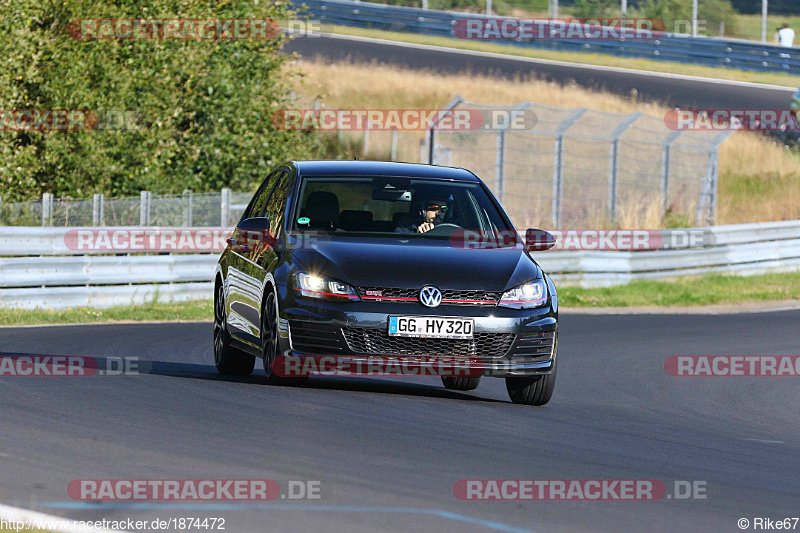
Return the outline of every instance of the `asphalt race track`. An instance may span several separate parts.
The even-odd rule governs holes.
[[[678,107],[712,109],[788,109],[795,89],[772,86],[683,77],[609,68],[465,51],[355,37],[324,34],[317,37],[298,37],[287,44],[285,50],[309,59],[319,58],[329,61],[378,62],[416,69],[428,69],[445,73],[471,73],[501,76],[505,78],[538,78],[562,83],[573,82],[583,87],[628,96],[635,87],[640,100],[655,101]],[[535,94],[531,94],[531,100],[535,101]]]
[[[29,354],[139,357],[142,372],[139,376],[45,377],[0,377],[2,420],[0,436],[0,497],[4,503],[78,519],[147,519],[175,517],[225,517],[227,531],[371,532],[376,531],[644,531],[738,531],[737,519],[797,517],[800,511],[800,380],[789,377],[670,377],[662,366],[669,355],[800,355],[799,310],[731,315],[561,315],[558,383],[552,402],[541,409],[510,404],[502,380],[485,379],[477,390],[467,393],[445,391],[436,378],[314,378],[307,387],[265,386],[259,370],[250,378],[222,378],[212,368],[211,323],[130,324],[0,329],[0,355]],[[322,488],[319,500],[205,504],[119,503],[101,505],[71,500],[65,489],[76,479],[275,479],[283,490],[289,480],[319,480]],[[706,481],[707,500],[497,502],[459,501],[452,492],[455,481],[469,479],[653,479],[665,481],[669,493],[675,480]]]

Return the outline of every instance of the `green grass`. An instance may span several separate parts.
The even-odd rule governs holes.
[[[568,52],[522,48],[517,46],[442,37],[420,35],[407,33],[329,25],[322,25],[321,30],[326,32],[399,41],[418,44],[422,44],[519,56],[526,57],[641,70],[758,83],[795,87],[800,86],[800,75],[792,75],[781,73],[764,73],[702,66],[672,62],[618,57],[600,54]]]
[[[698,306],[718,304],[732,304],[800,299],[800,272],[795,273],[781,273],[752,276],[737,276],[715,275],[699,277],[690,277],[667,281],[636,281],[627,285],[605,288],[586,289],[558,285],[559,306],[568,307],[621,307],[644,306]]]
[[[0,309],[0,325],[7,326],[22,325],[49,324],[96,323],[127,321],[204,321],[213,319],[213,302],[209,300],[195,301],[169,304],[161,303],[131,306],[122,306],[105,309],[79,308],[71,308],[63,310],[47,310]]]

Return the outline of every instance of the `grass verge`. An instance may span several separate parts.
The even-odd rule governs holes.
[[[166,304],[150,304],[130,306],[122,306],[104,309],[82,308],[70,308],[62,310],[49,310],[0,309],[0,326],[32,325],[39,324],[107,323],[120,322],[173,321],[177,320],[188,321],[204,321],[213,319],[213,302],[209,300],[196,301]]]
[[[638,281],[622,286],[588,289],[564,286],[558,286],[559,305],[565,307],[585,307],[684,306],[696,306],[791,300],[796,299],[800,304],[800,272],[794,273],[780,273],[751,276],[712,275],[699,277],[690,277],[666,281]]]
[[[590,289],[558,285],[559,306],[574,308],[681,306],[696,306],[794,300],[800,301],[800,272],[769,274],[745,277],[718,275],[699,277],[690,277],[666,281],[637,281],[624,286]],[[207,321],[213,317],[213,302],[208,300],[182,303],[121,307],[100,310],[84,308],[58,311],[54,310],[20,310],[0,309],[0,326],[47,324],[99,323],[150,321]]]
[[[566,52],[528,48],[524,48],[516,46],[434,36],[427,36],[408,33],[330,25],[324,25],[320,28],[325,32],[398,41],[418,44],[422,44],[534,58],[640,70],[711,78],[795,87],[800,86],[800,76],[780,73],[767,73],[710,67],[673,62],[611,56],[602,54]]]

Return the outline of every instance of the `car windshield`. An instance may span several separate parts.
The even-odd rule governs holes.
[[[294,231],[312,230],[357,236],[395,236],[399,233],[422,238],[445,238],[460,228],[485,231],[511,230],[480,183],[455,182],[425,179],[380,177],[306,177],[302,182],[293,224]]]

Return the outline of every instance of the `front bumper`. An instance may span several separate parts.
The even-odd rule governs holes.
[[[281,353],[288,358],[301,358],[326,356],[340,362],[343,368],[365,368],[365,362],[395,363],[409,370],[409,375],[431,375],[431,367],[447,373],[446,361],[455,361],[458,372],[495,377],[527,376],[551,374],[557,351],[557,314],[550,304],[536,309],[519,310],[496,307],[442,305],[436,308],[428,308],[416,303],[396,303],[361,301],[353,302],[329,302],[298,298],[285,288],[279,291],[282,300],[280,321]],[[474,337],[473,341],[389,337],[387,332],[389,315],[449,316],[474,318]]]

